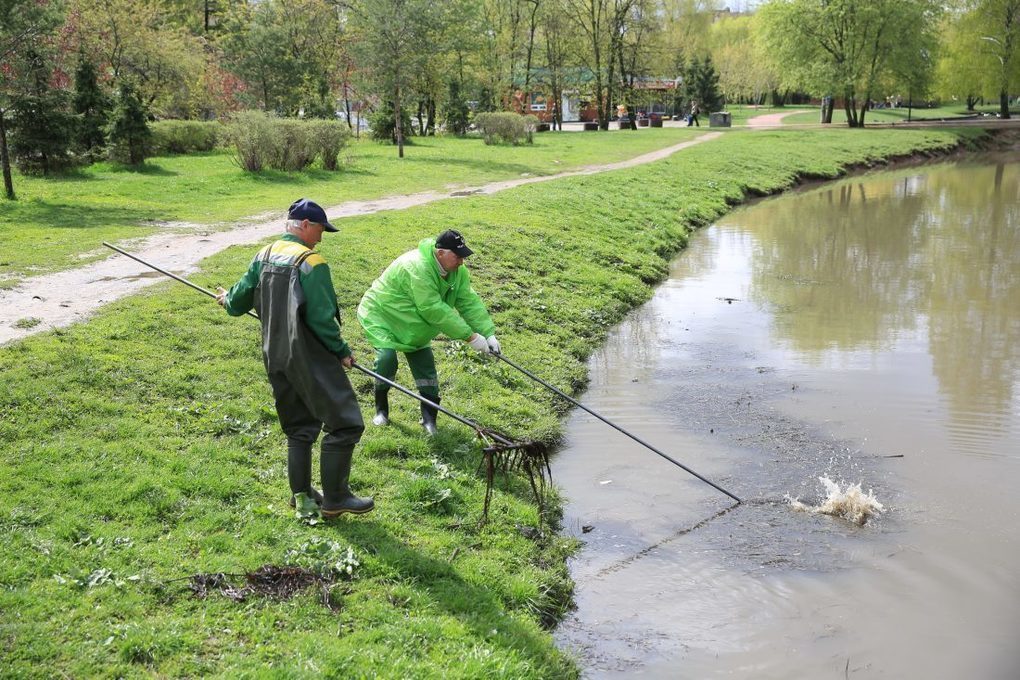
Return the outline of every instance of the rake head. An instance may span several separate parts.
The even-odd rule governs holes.
[[[515,472],[521,472],[527,476],[538,506],[540,525],[544,517],[546,495],[551,487],[551,471],[548,448],[543,442],[530,441],[522,442],[516,441],[502,433],[485,428],[480,428],[477,435],[487,444],[483,449],[483,458],[479,467],[485,466],[486,482],[486,493],[484,505],[482,523],[487,521],[489,509],[496,473],[500,472],[506,477]]]

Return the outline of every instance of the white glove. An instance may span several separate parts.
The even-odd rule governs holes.
[[[489,346],[485,338],[478,333],[474,333],[467,341],[470,346],[477,351],[484,354],[490,353]]]
[[[495,335],[491,335],[486,339],[490,353],[499,355],[501,352],[501,348],[500,344]]]

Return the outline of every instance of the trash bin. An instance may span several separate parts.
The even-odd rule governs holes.
[[[709,127],[731,127],[731,116],[730,112],[724,112],[713,112],[709,114]]]

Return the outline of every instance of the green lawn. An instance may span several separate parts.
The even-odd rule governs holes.
[[[350,151],[351,161],[341,173],[324,171],[244,173],[235,164],[229,152],[153,158],[140,171],[109,163],[100,163],[63,176],[48,178],[14,176],[18,202],[0,201],[0,287],[12,285],[25,276],[59,270],[110,255],[101,242],[149,235],[179,222],[218,226],[269,211],[280,215],[295,198],[308,195],[324,206],[397,194],[444,189],[530,175],[549,175],[580,166],[618,161],[689,139],[698,133],[679,129],[658,129],[633,137],[563,133],[536,134],[533,146],[486,146],[480,139],[447,137],[417,138],[405,150],[405,159],[398,159],[395,147],[364,140],[354,143]]]
[[[465,428],[440,415],[440,435],[430,441],[420,434],[414,403],[394,394],[393,427],[369,429],[356,455],[352,480],[356,492],[375,495],[378,510],[370,515],[317,526],[302,525],[285,506],[284,446],[261,365],[257,324],[250,318],[228,318],[215,304],[183,286],[169,282],[105,308],[91,321],[0,348],[0,604],[0,659],[5,677],[216,676],[220,677],[559,678],[576,676],[574,662],[556,649],[545,627],[562,616],[571,588],[564,561],[572,545],[554,535],[537,538],[522,530],[538,522],[525,482],[498,483],[488,525],[477,526],[485,487],[477,472],[479,445]],[[444,227],[462,227],[474,250],[472,278],[492,310],[506,354],[569,391],[585,385],[585,360],[627,311],[648,298],[691,228],[708,223],[748,196],[780,191],[803,177],[833,177],[845,166],[918,151],[950,148],[972,130],[783,131],[733,132],[656,164],[348,220],[341,239],[327,237],[320,250],[330,262],[354,354],[368,363],[369,351],[352,315],[359,296],[391,258]],[[465,350],[460,343],[439,342],[436,347],[445,406],[518,437],[557,442],[564,408],[520,375]],[[352,579],[282,600],[253,596],[239,602],[215,593],[201,600],[188,589],[188,576],[198,573],[242,574],[266,564],[280,564],[312,540],[330,539],[359,560]],[[203,286],[235,279],[246,267],[253,248],[233,248],[209,259],[194,280]],[[179,198],[174,212],[217,211],[214,193]],[[755,479],[736,468],[728,485],[739,495],[753,492]],[[371,383],[356,374],[354,381],[368,417]]]
[[[973,116],[975,112],[967,112],[965,105],[952,105],[933,108],[916,108],[909,110],[905,107],[889,109],[877,109],[868,111],[865,117],[865,124],[876,123],[897,123],[908,122],[908,115],[911,121],[961,118]],[[797,124],[818,123],[820,114],[817,109],[810,113],[796,114],[783,119],[783,124]],[[846,125],[846,115],[844,110],[838,108],[834,110],[832,124]],[[976,111],[994,115],[998,107],[978,107]]]

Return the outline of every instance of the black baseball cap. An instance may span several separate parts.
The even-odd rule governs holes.
[[[463,237],[457,230],[446,230],[439,235],[436,241],[436,247],[452,251],[460,257],[465,258],[471,255],[474,252],[467,246]]]
[[[324,210],[317,203],[305,198],[301,198],[290,205],[288,212],[288,219],[298,220],[302,220],[306,219],[312,222],[323,225],[325,231],[332,232],[339,232],[337,228],[330,224]]]

